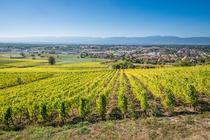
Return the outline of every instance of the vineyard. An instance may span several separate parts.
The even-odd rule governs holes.
[[[32,124],[63,124],[67,122],[75,123],[86,120],[92,122],[103,120],[115,119],[132,118],[155,116],[166,116],[177,115],[183,113],[191,113],[196,112],[209,111],[210,99],[210,66],[182,67],[161,68],[149,69],[141,69],[111,70],[106,66],[96,62],[79,65],[75,64],[70,65],[66,64],[48,67],[20,68],[8,68],[0,69],[0,111],[1,127],[14,127]]]
[[[20,68],[29,67],[33,67],[41,65],[47,64],[47,61],[45,60],[43,60],[39,59],[41,60],[26,59],[14,59],[2,58],[0,55],[0,68],[10,68],[15,67]]]

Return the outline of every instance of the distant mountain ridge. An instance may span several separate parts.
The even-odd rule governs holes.
[[[150,45],[154,44],[156,45],[160,44],[165,44],[190,45],[210,45],[210,37],[187,37],[167,36],[158,36],[138,37],[104,37],[106,38],[98,37],[46,37],[48,36],[43,37],[39,36],[41,37],[30,37],[10,38],[0,38],[0,43],[46,43],[44,44],[51,43],[70,44],[103,44],[112,45],[110,44],[117,45]]]

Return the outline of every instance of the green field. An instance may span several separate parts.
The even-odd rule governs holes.
[[[47,60],[48,55],[47,55],[44,57],[35,56],[34,58],[30,56],[26,56],[25,58],[16,58],[16,56],[20,57],[20,54],[16,53],[4,53],[0,54],[0,68],[7,68],[16,67],[20,68],[29,67],[45,66],[48,64],[48,60]],[[84,62],[101,62],[106,61],[106,60],[95,58],[80,58],[80,56],[78,55],[68,55],[62,54],[64,55],[59,54],[61,55],[53,55],[56,57],[57,65],[68,64],[72,64]],[[15,58],[10,58],[10,57],[14,57]]]
[[[75,139],[79,139],[75,134],[77,132],[81,139],[90,138],[90,132],[94,132],[94,127],[101,129],[102,126],[111,125],[110,129],[121,126],[122,129],[126,129],[126,125],[134,125],[139,131],[131,129],[132,132],[138,133],[141,128],[145,131],[145,135],[149,135],[148,139],[155,137],[148,132],[147,134],[150,124],[145,123],[143,119],[147,121],[151,119],[157,121],[160,125],[161,129],[167,129],[165,125],[165,119],[175,118],[182,121],[179,117],[191,115],[194,121],[202,115],[209,123],[210,99],[210,66],[178,67],[143,69],[132,69],[118,70],[110,69],[110,64],[101,63],[105,60],[95,60],[91,59],[81,60],[75,56],[60,56],[59,62],[55,65],[49,65],[45,59],[18,59],[0,58],[0,126],[1,132],[0,137],[3,139],[10,139],[23,138],[23,133],[27,133],[27,139],[33,139],[30,131],[42,131],[40,126],[44,126],[43,130],[48,135],[48,129],[54,133],[65,133],[69,131],[69,135],[65,134],[66,138],[71,136]],[[203,132],[208,134],[206,138],[209,138],[209,125],[206,129],[202,127]],[[172,121],[166,121],[169,124],[181,125]],[[103,140],[103,136],[96,137],[93,133],[93,139],[102,138]],[[58,134],[58,138],[64,139],[63,135]],[[53,136],[55,140],[57,135],[51,134],[49,138]],[[123,138],[116,134],[117,139]],[[21,130],[20,134],[14,130]],[[55,126],[58,128],[52,128],[48,126]],[[6,132],[13,129],[14,132]],[[120,135],[124,135],[119,129]],[[132,138],[131,134],[126,138]],[[157,137],[157,139],[163,139],[163,137]],[[109,135],[107,129],[105,134]],[[139,136],[136,133],[132,136]],[[122,120],[116,122],[112,120]],[[83,124],[88,122],[88,126]],[[30,127],[28,131],[24,129]],[[172,139],[168,135],[167,139]],[[78,127],[79,123],[83,126]],[[130,133],[125,130],[124,133]],[[158,120],[164,119],[163,122]],[[114,137],[109,138],[114,139]]]

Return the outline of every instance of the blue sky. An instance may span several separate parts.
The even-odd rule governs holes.
[[[168,35],[185,37],[198,36],[210,36],[210,0],[0,0],[0,37],[11,37],[34,36],[78,36],[101,37],[124,36],[128,37],[139,36]]]

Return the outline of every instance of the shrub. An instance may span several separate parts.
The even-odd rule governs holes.
[[[183,60],[178,60],[178,63],[175,65],[182,66],[192,66],[193,64],[190,60],[190,59],[186,57],[186,58],[181,59]]]
[[[111,112],[109,114],[109,119],[114,120],[119,120],[123,119],[123,114],[121,110],[122,109],[117,108],[119,107],[115,107],[113,108],[112,108]]]
[[[159,117],[161,117],[163,114],[162,110],[158,107],[156,107],[158,106],[154,107],[151,109],[150,116]]]
[[[112,65],[112,68],[115,69],[124,69],[131,68],[135,68],[135,65],[132,63],[127,61],[123,62],[125,61],[121,62],[119,62]]]
[[[100,117],[101,115],[102,120],[105,120],[107,109],[107,98],[104,94],[100,94],[99,97],[99,99],[97,101],[97,107]]]

